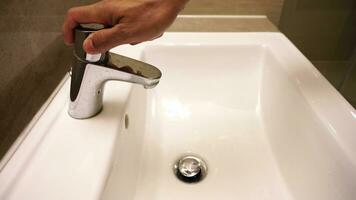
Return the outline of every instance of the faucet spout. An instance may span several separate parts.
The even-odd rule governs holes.
[[[107,55],[108,58],[106,63],[106,67],[112,69],[112,80],[120,80],[128,82],[140,84],[147,88],[152,88],[157,85],[162,75],[160,70],[154,66],[147,63],[136,60],[120,55],[109,52]],[[129,78],[126,76],[129,75]]]
[[[162,74],[159,69],[149,64],[127,57],[110,52],[107,52],[103,54],[95,55],[91,55],[87,54],[81,49],[82,45],[77,45],[77,40],[75,40],[75,49],[73,56],[71,75],[70,100],[69,108],[68,112],[71,117],[78,119],[83,119],[92,117],[99,113],[103,106],[103,95],[105,83],[110,80],[122,81],[131,83],[140,84],[146,89],[153,88],[158,84]],[[83,41],[88,35],[84,37],[82,35],[82,30],[78,29],[81,31],[76,30],[75,36]],[[97,60],[92,60],[94,58]]]

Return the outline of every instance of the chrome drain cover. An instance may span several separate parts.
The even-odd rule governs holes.
[[[187,156],[184,156],[176,161],[176,162],[174,166],[174,172],[177,178],[182,181],[188,183],[196,183],[202,180],[206,176],[207,172],[207,167],[205,162],[200,158],[196,156],[192,156],[191,155]]]

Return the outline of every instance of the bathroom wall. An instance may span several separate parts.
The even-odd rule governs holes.
[[[319,70],[333,85],[337,89],[343,94],[346,99],[356,107],[356,71],[355,67],[356,61],[356,0],[285,0],[279,26],[280,30],[289,37],[292,41],[314,64]]]
[[[69,61],[71,50],[63,44],[62,36],[60,31],[62,22],[67,9],[76,5],[87,4],[96,0],[0,0],[0,61],[1,65],[0,84],[0,158],[5,154],[7,150],[46,100],[62,78],[69,69]],[[185,9],[181,14],[223,14],[228,15],[232,14],[249,15],[266,15],[277,25],[279,21],[283,0],[191,0]]]
[[[356,108],[356,49],[355,47],[353,54],[353,55],[350,59],[350,65],[346,73],[346,75],[344,81],[341,86],[340,90],[341,92],[350,103]]]
[[[0,158],[1,158],[27,124],[46,100],[68,70],[68,64],[71,50],[64,45],[60,30],[64,15],[67,9],[75,5],[79,5],[88,2],[87,0],[2,0],[0,2],[0,107]]]
[[[213,14],[220,15],[265,15],[277,26],[278,26],[282,8],[284,0],[190,0],[187,6],[182,13],[185,14],[200,14],[209,15]]]

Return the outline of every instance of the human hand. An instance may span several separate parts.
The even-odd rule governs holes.
[[[136,44],[144,41],[156,39],[162,35],[166,28],[168,28],[182,9],[188,0],[104,0],[91,5],[71,8],[67,13],[67,15],[63,25],[63,31],[65,43],[69,45],[73,43],[73,30],[78,24],[95,23],[103,24],[112,27],[107,29],[101,30],[91,34],[83,43],[83,48],[86,52],[91,54],[102,53],[118,45],[127,44]]]

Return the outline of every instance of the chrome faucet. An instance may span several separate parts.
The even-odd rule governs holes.
[[[106,52],[102,54],[87,54],[83,49],[83,42],[93,32],[103,29],[105,26],[98,24],[88,24],[84,25],[79,25],[74,32],[74,49],[71,70],[70,102],[68,112],[71,117],[78,119],[84,119],[92,117],[99,113],[103,106],[103,95],[105,81],[114,80],[140,84],[146,89],[155,87],[158,84],[161,77],[161,72],[158,68],[143,62],[120,55],[109,52]]]

